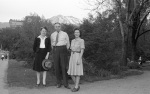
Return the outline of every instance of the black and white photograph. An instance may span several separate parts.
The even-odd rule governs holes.
[[[150,0],[0,0],[0,94],[150,94]]]

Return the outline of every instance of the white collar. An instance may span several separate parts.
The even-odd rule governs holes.
[[[41,35],[39,35],[38,38],[41,38]],[[48,37],[46,36],[43,38],[46,39]]]
[[[82,38],[78,37],[80,38],[75,38],[75,40],[80,40]]]

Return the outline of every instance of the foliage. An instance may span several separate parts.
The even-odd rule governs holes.
[[[84,70],[85,74],[90,75],[95,75],[104,77],[109,75],[112,74],[119,74],[122,70],[126,69],[121,66],[120,65],[120,60],[122,52],[122,36],[120,31],[117,12],[115,11],[117,8],[113,10],[108,10],[102,13],[98,13],[97,17],[95,18],[91,15],[89,15],[89,18],[83,20],[83,22],[79,27],[82,33],[82,37],[85,41],[85,46],[86,48],[84,52]],[[26,60],[32,65],[34,56],[32,49],[34,38],[38,36],[40,33],[40,27],[45,26],[49,27],[48,28],[48,37],[54,30],[54,28],[52,24],[45,19],[42,18],[36,14],[32,14],[32,15],[27,16],[24,18],[24,22],[22,27],[19,27],[14,29],[10,28],[2,29],[0,36],[0,43],[3,44],[3,48],[10,51],[11,53],[10,54],[11,58],[21,59]],[[142,38],[141,36],[138,43],[142,45],[138,45],[139,49],[139,50],[138,54],[144,56],[142,57],[148,56],[146,57],[150,57],[150,53],[149,46],[148,44],[143,46],[144,45],[141,44],[145,42],[141,40]],[[65,32],[69,33],[68,34],[71,41],[74,37],[73,29],[79,26],[69,25],[63,24],[62,28]],[[120,17],[125,24],[125,15]],[[121,12],[122,14],[126,12],[124,8]]]
[[[80,27],[83,32],[83,39],[85,39],[86,48],[84,54],[84,58],[85,58],[87,62],[95,64],[92,66],[95,66],[96,70],[99,69],[103,69],[110,70],[112,67],[113,62],[118,61],[120,57],[121,51],[121,45],[120,34],[117,28],[114,28],[114,24],[116,24],[117,26],[118,23],[114,21],[115,15],[113,14],[111,14],[108,18],[104,18],[100,15],[96,18],[94,22],[90,22],[90,20],[86,19]]]
[[[117,74],[116,70],[117,71],[119,71],[119,68],[115,70],[114,68],[117,67],[112,63],[119,60],[121,52],[121,38],[119,30],[116,26],[118,26],[118,22],[116,21],[116,17],[113,13],[108,17],[103,17],[100,13],[97,18],[92,18],[92,16],[91,15],[89,19],[85,19],[81,25],[79,27],[81,31],[83,36],[81,37],[85,40],[85,44],[86,48],[84,53],[84,57],[86,62],[85,64],[84,62],[85,68],[84,72],[89,75],[94,75],[105,76],[109,75],[112,70]],[[40,27],[43,26],[47,26],[49,29],[48,34],[52,33],[54,30],[52,24],[43,19],[37,15],[30,15],[32,16],[27,16],[25,17],[23,26],[19,28],[11,29],[10,28],[5,30],[5,29],[2,30],[3,36],[8,36],[4,38],[3,39],[3,45],[7,45],[6,47],[4,46],[4,49],[8,49],[11,53],[10,56],[13,58],[27,60],[32,66],[34,55],[32,49],[34,38],[39,35]],[[73,29],[77,27],[78,26],[64,24],[62,28],[62,29],[68,33],[70,39],[71,41],[74,37]],[[9,45],[5,44],[5,43],[9,42]],[[11,37],[12,38],[16,39],[12,41]],[[32,19],[32,21],[29,20]],[[8,38],[10,39],[5,39]]]
[[[139,63],[134,61],[135,62],[128,62],[127,66],[131,69],[136,69],[140,68],[140,64]]]
[[[0,37],[0,42],[3,46],[3,49],[11,51],[10,52],[10,58],[14,58],[24,60],[29,60],[33,59],[34,55],[32,48],[33,48],[33,44],[35,37],[37,37],[40,33],[40,27],[45,26],[47,26],[48,30],[48,36],[50,36],[50,32],[51,34],[54,30],[53,25],[49,22],[48,22],[44,19],[43,19],[39,16],[36,14],[31,14],[33,15],[26,16],[23,21],[23,26],[21,27],[14,28],[10,28],[2,29]]]
[[[70,42],[73,38],[74,40],[74,30],[73,32],[74,28],[78,27],[77,26],[70,24],[63,24],[62,26],[62,30],[66,32],[67,32],[67,33],[69,36]]]

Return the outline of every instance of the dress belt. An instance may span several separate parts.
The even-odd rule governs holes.
[[[72,54],[77,53],[81,53],[81,51],[70,51],[74,53]]]

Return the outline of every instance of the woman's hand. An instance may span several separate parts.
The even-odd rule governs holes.
[[[45,58],[46,59],[48,59],[49,55],[49,52],[48,52]]]
[[[81,63],[82,58],[80,56],[77,61],[77,65],[80,65]]]

